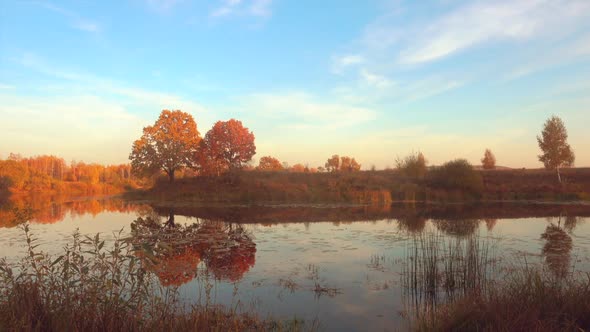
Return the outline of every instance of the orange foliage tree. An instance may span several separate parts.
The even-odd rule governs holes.
[[[291,172],[298,173],[308,172],[309,170],[309,168],[304,165],[300,163],[297,163],[289,168],[290,173]]]
[[[283,170],[283,166],[279,160],[273,157],[269,156],[265,156],[260,159],[257,169],[263,171],[278,171]]]
[[[218,175],[229,170],[241,169],[256,153],[256,148],[254,142],[255,137],[253,133],[243,126],[241,121],[233,119],[227,121],[218,121],[207,133],[201,142],[197,157],[197,162],[202,173]]]
[[[153,174],[160,171],[164,171],[168,176],[170,182],[174,182],[175,172],[180,169],[193,166],[193,160],[198,148],[201,138],[194,120],[190,114],[177,110],[175,111],[163,110],[158,119],[153,126],[148,126],[143,129],[143,134],[141,138],[133,143],[132,151],[129,157],[133,171],[139,174]]]
[[[325,169],[329,172],[335,172],[340,170],[340,158],[338,155],[334,155],[330,158],[329,158],[325,164]]]
[[[339,155],[334,155],[330,158],[329,158],[325,164],[326,171],[331,172],[345,171],[347,172],[356,171],[360,171],[361,165],[353,158],[346,156],[339,157]]]
[[[341,156],[341,161],[340,170],[343,171],[347,172],[358,171],[360,170],[361,166],[355,159],[347,156],[343,156],[342,158]]]

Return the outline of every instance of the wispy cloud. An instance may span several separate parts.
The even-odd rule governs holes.
[[[76,29],[87,32],[96,33],[101,30],[100,25],[96,22],[92,20],[83,17],[77,13],[73,11],[53,4],[48,2],[31,2],[36,5],[37,5],[54,12],[60,14],[68,19],[71,26]]]
[[[590,33],[566,42],[555,45],[555,47],[546,51],[541,54],[534,52],[527,57],[528,61],[517,64],[511,69],[505,78],[508,80],[517,79],[537,72],[563,64],[583,60],[590,58]]]
[[[322,101],[309,94],[302,92],[290,92],[292,93],[274,94],[255,94],[241,98],[241,102],[244,108],[252,111],[262,118],[271,119],[287,124],[286,126],[292,129],[321,129],[321,130],[342,128],[360,125],[375,119],[378,114],[373,110],[368,108],[352,106],[344,103]]]
[[[203,130],[213,123],[213,113],[196,101],[176,94],[146,89],[78,70],[60,68],[33,54],[29,53],[19,57],[17,63],[38,74],[51,78],[53,82],[50,86],[45,83],[37,87],[33,84],[29,87],[30,91],[47,90],[39,95],[20,95],[17,90],[4,92],[0,89],[0,115],[12,121],[2,123],[2,137],[17,137],[18,132],[28,132],[30,137],[23,139],[23,146],[28,142],[39,149],[49,150],[47,144],[66,147],[72,145],[77,135],[84,135],[84,140],[93,144],[104,143],[106,155],[116,159],[127,154],[128,144],[124,143],[125,149],[119,148],[122,141],[131,144],[134,137],[141,133],[136,129],[152,122],[162,109],[180,109],[194,115],[199,121],[199,130]],[[120,128],[126,128],[124,134],[110,134],[114,130],[124,130]],[[119,142],[108,140],[103,137],[117,137]],[[56,124],[54,119],[68,119]],[[108,151],[109,147],[119,154],[118,155]],[[26,121],[32,117],[36,121]]]
[[[272,14],[271,6],[272,4],[272,0],[222,0],[220,5],[218,6],[210,12],[210,16],[216,18],[232,16],[245,16],[266,17],[270,17]]]
[[[350,67],[362,64],[365,60],[363,56],[359,54],[346,54],[348,55],[334,56],[332,58],[332,72],[338,74],[344,70]]]
[[[130,86],[110,79],[97,76],[83,71],[60,68],[47,62],[46,60],[32,53],[25,53],[15,61],[20,64],[41,74],[75,83],[77,89],[86,89],[95,93],[99,93],[115,95],[126,97],[125,103],[132,104],[150,105],[158,109],[168,108],[181,109],[192,112],[207,113],[206,108],[198,103],[175,94],[157,91],[148,90],[141,88]]]
[[[590,28],[590,1],[584,0],[482,0],[464,2],[438,3],[436,10],[423,11],[417,10],[412,11],[399,1],[394,1],[390,10],[368,24],[359,36],[344,47],[345,51],[331,57],[330,71],[340,77],[338,92],[348,100],[381,100],[393,98],[409,102],[432,97],[480,80],[516,78],[553,66],[590,57],[590,38],[582,33]],[[463,55],[476,51],[480,47],[499,46],[485,63],[468,62],[459,66],[440,66],[439,61]],[[488,55],[477,54],[484,59]],[[410,21],[405,17],[411,14]]]
[[[583,0],[500,0],[496,1],[482,1],[463,6],[440,17],[422,27],[400,27],[412,36],[411,40],[405,40],[398,59],[402,64],[415,64],[433,61],[443,58],[477,45],[484,43],[506,40],[523,41],[538,38],[546,38],[552,35],[560,35],[585,23],[590,16],[590,2]],[[386,28],[381,28],[367,31],[369,35],[374,34],[381,35]],[[400,26],[392,29],[391,35],[399,34]]]
[[[374,87],[378,89],[383,89],[391,87],[394,83],[393,81],[384,76],[379,75],[368,71],[369,70],[363,69],[362,69],[360,73],[361,76],[365,83],[372,87]]]

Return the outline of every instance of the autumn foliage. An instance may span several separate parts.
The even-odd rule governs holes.
[[[168,175],[170,183],[174,181],[176,171],[183,168],[194,166],[194,156],[196,155],[201,138],[194,120],[190,114],[178,110],[174,111],[163,110],[158,119],[153,126],[148,126],[143,129],[143,134],[141,138],[133,143],[132,151],[129,157],[134,172],[144,175],[148,175],[163,171]]]
[[[89,195],[94,194],[105,194],[119,192],[126,188],[137,187],[136,180],[131,174],[131,169],[129,165],[112,165],[108,166],[74,161],[68,164],[61,158],[55,156],[47,155],[26,158],[16,154],[10,154],[7,160],[0,160],[0,195],[12,193],[52,193]]]
[[[279,160],[273,157],[269,156],[265,156],[260,159],[257,169],[263,171],[278,171],[283,170],[283,166]]]
[[[325,169],[329,172],[334,172],[341,171],[345,172],[360,171],[361,165],[353,158],[346,156],[339,157],[339,155],[334,155],[329,158],[325,164]]]
[[[211,272],[216,279],[234,282],[240,280],[243,276],[255,263],[256,245],[249,234],[239,225],[234,225],[219,221],[205,220],[199,223],[187,225],[179,225],[174,222],[174,216],[171,212],[167,222],[161,222],[159,217],[138,218],[132,224],[132,241],[136,249],[136,255],[141,258],[144,265],[149,270],[154,271],[164,286],[172,285],[179,286],[190,281],[198,275],[199,265],[202,261],[206,269]]]
[[[227,121],[218,121],[207,133],[201,143],[198,151],[197,160],[201,173],[209,175],[219,175],[228,171],[241,169],[249,161],[250,161],[256,152],[256,148],[254,142],[255,137],[253,133],[243,126],[241,121],[233,119]]]

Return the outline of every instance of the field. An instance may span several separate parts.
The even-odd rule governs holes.
[[[456,186],[440,185],[430,171],[424,178],[412,178],[391,170],[349,172],[317,173],[261,172],[254,171],[229,173],[218,177],[196,177],[179,179],[174,183],[159,182],[149,190],[132,192],[127,197],[161,202],[210,203],[258,204],[307,203],[335,203],[387,205],[393,202],[421,201],[426,202],[497,201],[590,201],[590,168],[573,168],[561,170],[563,182],[559,183],[555,172],[541,169],[497,170],[475,170],[483,185],[474,190],[465,190],[460,184]]]

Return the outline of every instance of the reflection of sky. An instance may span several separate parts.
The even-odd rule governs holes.
[[[236,285],[226,282],[215,282],[211,294],[212,302],[236,306],[245,310],[256,309],[264,316],[270,314],[283,318],[302,318],[310,321],[318,318],[323,328],[342,331],[349,330],[382,330],[403,326],[404,322],[399,313],[404,308],[401,301],[400,274],[411,235],[398,226],[395,219],[337,224],[329,222],[283,224],[270,226],[251,224],[243,226],[251,233],[256,246],[256,263]],[[43,249],[56,254],[67,243],[73,231],[78,228],[82,234],[102,233],[103,237],[110,238],[112,233],[124,228],[125,235],[130,229],[129,223],[137,216],[133,213],[105,212],[96,215],[88,214],[74,217],[68,214],[62,221],[51,224],[31,224],[32,233],[39,238]],[[528,253],[527,262],[533,263],[542,261],[541,252],[545,241],[540,237],[549,223],[546,218],[500,219],[489,232],[482,220],[477,231],[481,236],[495,238],[497,256],[503,259],[510,259],[520,253]],[[572,256],[577,268],[590,270],[590,222],[578,222],[572,233],[573,245]],[[22,252],[24,243],[21,230],[17,228],[1,228],[0,233],[0,251],[4,256],[14,257]],[[191,302],[206,299],[202,280],[196,279],[180,287],[184,301]],[[322,286],[341,289],[341,293],[333,297],[323,294],[318,299],[313,291],[316,282]],[[293,281],[297,286],[293,293],[280,285],[280,279]],[[176,224],[193,223],[196,219],[176,216]],[[424,228],[429,231],[437,230],[430,220]],[[317,269],[317,278],[313,278],[313,269]],[[373,264],[372,257],[379,264]],[[205,268],[202,262],[198,268]]]

